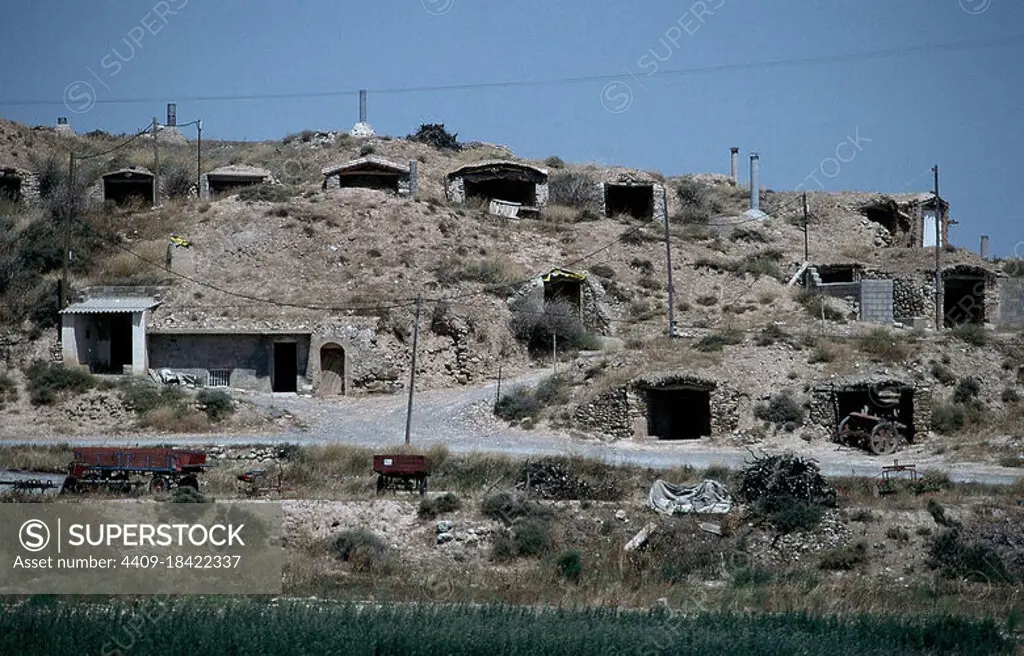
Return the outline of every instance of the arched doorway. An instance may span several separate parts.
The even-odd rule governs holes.
[[[319,392],[321,396],[337,396],[345,394],[345,351],[339,344],[330,343],[322,346],[320,350],[320,361],[321,377]]]

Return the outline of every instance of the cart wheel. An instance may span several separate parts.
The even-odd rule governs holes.
[[[199,483],[197,477],[189,475],[182,478],[178,483],[178,487],[189,487],[195,489],[197,492],[199,488]]]
[[[849,441],[849,424],[852,417],[846,416],[839,424],[837,430],[837,436],[839,442],[846,443]]]
[[[169,482],[165,478],[161,477],[154,477],[150,483],[150,492],[156,493],[163,492],[167,490],[169,486]]]
[[[888,422],[881,422],[872,430],[869,441],[872,452],[878,455],[888,455],[895,451],[897,443],[897,434],[894,426]]]

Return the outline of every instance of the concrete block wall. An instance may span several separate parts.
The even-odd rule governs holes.
[[[893,284],[891,280],[863,280],[860,284],[860,306],[861,320],[881,324],[892,324],[894,319],[893,312]]]
[[[152,369],[169,369],[173,371],[197,376],[202,381],[206,382],[210,370],[231,369],[230,386],[238,388],[269,392],[271,388],[271,369],[273,365],[273,343],[277,341],[295,341],[297,345],[297,384],[300,391],[311,389],[312,383],[309,377],[310,365],[310,335],[164,334],[149,334],[149,364]]]
[[[1018,330],[1024,328],[1024,279],[1019,278],[1001,280],[999,295],[999,308],[998,323],[1001,328]]]

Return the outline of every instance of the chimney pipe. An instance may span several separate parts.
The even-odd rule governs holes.
[[[738,184],[739,149],[738,147],[730,147],[731,157],[731,178],[734,184]]]
[[[365,89],[359,91],[359,123],[367,123],[367,92]]]
[[[750,156],[750,204],[751,210],[759,211],[759,153],[752,153]]]
[[[984,259],[988,259],[989,243],[989,235],[981,235],[980,242],[980,256]]]
[[[168,103],[167,108],[167,114],[166,127],[176,127],[176,103]]]

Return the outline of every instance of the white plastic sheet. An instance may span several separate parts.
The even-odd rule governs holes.
[[[706,514],[725,514],[731,511],[733,501],[726,487],[718,481],[707,479],[696,485],[677,485],[661,480],[656,480],[649,491],[648,506],[657,512],[668,515],[693,513]]]

